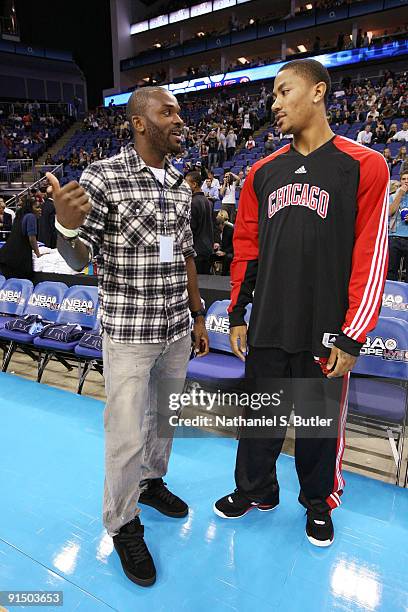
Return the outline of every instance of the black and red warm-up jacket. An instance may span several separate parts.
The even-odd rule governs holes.
[[[252,301],[252,310],[248,334],[249,346],[280,348],[291,353],[310,350],[315,356],[327,357],[333,344],[352,355],[358,355],[367,333],[376,326],[388,265],[388,196],[389,174],[387,165],[381,154],[344,137],[335,137],[305,157],[289,144],[254,165],[245,181],[240,198],[234,233],[234,258],[231,268],[232,289],[229,316],[231,326],[243,325],[246,306]]]

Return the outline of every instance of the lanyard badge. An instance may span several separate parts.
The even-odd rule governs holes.
[[[159,205],[163,217],[164,235],[159,235],[159,259],[160,263],[172,263],[174,260],[174,237],[167,235],[167,221],[166,210],[165,189],[165,185],[167,170],[165,170],[163,185],[161,185],[155,176],[152,174],[159,192]]]

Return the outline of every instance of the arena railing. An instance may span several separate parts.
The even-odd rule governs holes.
[[[63,115],[68,116],[75,116],[75,112],[73,104],[64,102],[39,102],[39,108],[31,108],[35,102],[27,100],[22,100],[18,102],[2,101],[0,99],[0,109],[3,110],[3,117],[9,114],[15,114],[19,113],[23,116],[26,112],[30,112],[34,117],[39,116],[59,116]]]
[[[28,194],[31,190],[41,186],[44,181],[45,173],[50,172],[56,176],[60,180],[63,176],[64,172],[63,163],[58,165],[48,165],[40,166],[36,171],[38,174],[39,178],[24,189],[12,197],[6,202],[6,206],[14,211],[17,207],[18,200]],[[1,166],[0,171],[1,173]]]

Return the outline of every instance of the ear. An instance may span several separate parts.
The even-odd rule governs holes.
[[[323,100],[326,93],[327,88],[326,83],[322,81],[323,82],[319,82],[314,85],[314,92],[313,101],[315,104],[320,102]]]
[[[131,119],[133,128],[135,133],[139,134],[143,134],[145,131],[144,117],[138,115],[134,115]]]

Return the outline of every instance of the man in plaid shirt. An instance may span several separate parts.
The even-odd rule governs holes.
[[[135,583],[144,586],[153,584],[156,577],[154,562],[144,541],[137,502],[148,504],[168,516],[181,518],[188,514],[188,505],[168,490],[162,478],[166,474],[172,440],[157,437],[157,389],[159,380],[167,379],[184,380],[191,347],[189,306],[194,320],[195,351],[200,355],[208,354],[208,338],[204,323],[194,261],[193,239],[190,227],[191,191],[181,175],[169,162],[166,154],[180,152],[182,122],[176,97],[161,88],[148,87],[135,91],[129,99],[127,113],[134,135],[134,142],[124,147],[118,155],[94,163],[83,172],[80,185],[74,181],[61,188],[53,175],[47,174],[52,188],[57,217],[58,249],[71,267],[80,271],[93,256],[97,256],[101,308],[102,312],[104,370],[107,398],[105,413],[105,484],[103,520],[121,560],[125,574]]]

